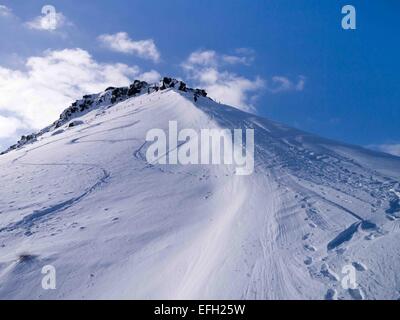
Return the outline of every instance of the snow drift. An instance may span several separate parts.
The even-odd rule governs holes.
[[[128,88],[111,88],[99,94],[86,96],[67,109],[55,123],[39,132],[23,138],[0,157],[0,299],[117,299],[337,299],[398,299],[400,294],[400,212],[399,199],[400,158],[320,138],[215,102],[202,90],[190,89],[182,82],[166,77],[160,84],[151,85],[138,81]],[[166,130],[171,119],[184,128],[255,129],[255,170],[251,176],[236,176],[234,167],[227,165],[154,165],[146,162],[146,132],[154,127]],[[43,290],[41,269],[46,265],[55,266],[57,273],[57,290]],[[342,286],[343,268],[349,264],[356,268],[357,287],[347,289]]]

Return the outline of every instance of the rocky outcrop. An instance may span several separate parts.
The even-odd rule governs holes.
[[[163,77],[158,83],[150,84],[144,81],[136,80],[128,87],[108,87],[104,92],[97,94],[86,95],[82,97],[82,99],[76,101],[69,107],[62,112],[58,120],[56,120],[53,124],[37,133],[34,133],[27,136],[22,136],[20,140],[14,145],[10,147],[5,151],[0,154],[4,154],[12,150],[18,149],[28,144],[35,142],[39,136],[47,132],[52,131],[66,124],[75,118],[83,115],[88,112],[101,106],[109,106],[123,101],[132,97],[144,94],[150,94],[162,90],[173,89],[193,95],[194,102],[197,102],[200,97],[207,98],[207,92],[202,89],[195,89],[187,87],[186,83],[180,80],[168,77]],[[71,122],[68,126],[73,128],[76,124]]]

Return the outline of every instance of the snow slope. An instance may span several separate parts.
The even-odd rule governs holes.
[[[400,295],[400,213],[399,200],[400,158],[320,138],[215,102],[203,96],[194,101],[192,93],[169,88],[131,97],[119,102],[101,103],[76,117],[56,126],[48,128],[29,143],[0,156],[0,299],[87,299],[91,298],[154,299],[322,299],[329,298],[352,299],[398,299]],[[218,165],[149,165],[145,158],[147,130],[154,128],[167,129],[169,120],[176,120],[180,128],[255,128],[255,173],[249,176],[236,176],[232,166]],[[51,264],[57,269],[57,290],[42,290],[41,267]],[[341,286],[342,268],[347,265],[355,265],[358,289],[349,291]]]

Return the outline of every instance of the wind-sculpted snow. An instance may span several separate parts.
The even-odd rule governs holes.
[[[92,101],[89,107],[75,112],[64,112],[59,121],[0,156],[0,298],[49,299],[129,298],[204,299],[399,299],[400,218],[399,199],[400,158],[320,138],[212,101],[203,91],[189,89],[181,82],[168,78],[156,86],[139,82],[128,88],[110,88],[100,95],[90,95],[83,99]],[[155,127],[167,131],[169,121],[176,121],[179,128],[208,129],[255,129],[255,172],[249,176],[237,176],[233,165],[162,165],[146,161],[146,133]],[[46,265],[55,266],[57,273],[57,290],[43,290],[41,286],[41,268]],[[355,270],[356,286],[345,287],[346,270]],[[88,105],[82,101],[75,106]]]

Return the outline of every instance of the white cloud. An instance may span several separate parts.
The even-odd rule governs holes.
[[[186,68],[190,68],[196,66],[194,65],[205,66],[216,66],[217,62],[217,55],[215,51],[211,50],[207,50],[205,51],[196,51],[190,54],[190,55],[187,60],[187,63],[185,64]]]
[[[213,50],[199,50],[191,53],[184,65],[185,68],[190,69],[196,66],[211,67],[209,66],[216,67],[226,65],[234,65],[238,64],[249,65],[254,61],[254,55],[252,51],[245,51],[242,49],[237,49],[236,51],[238,55],[219,54]]]
[[[243,57],[232,55],[223,55],[222,58],[223,61],[229,64],[238,64],[249,65],[250,63],[248,58],[247,57]]]
[[[234,106],[246,111],[255,111],[253,103],[258,94],[258,91],[264,88],[264,81],[262,78],[258,77],[252,80],[227,71],[221,72],[214,69],[203,70],[203,73],[199,76],[200,81],[200,85],[205,87],[210,96],[226,104]]]
[[[49,31],[53,31],[59,29],[65,25],[71,24],[64,15],[60,12],[56,12],[56,9],[52,6],[44,6],[42,10],[43,15],[35,17],[34,19],[26,23],[26,26],[31,29]]]
[[[190,54],[186,61],[181,65],[188,77],[196,82],[195,85],[204,88],[208,92],[209,96],[226,104],[231,105],[246,111],[254,111],[253,103],[259,92],[264,86],[264,80],[258,76],[254,79],[249,79],[226,70],[221,70],[221,68],[234,64],[243,64],[248,59],[244,56],[221,55],[212,50],[207,50],[203,51],[196,51]]]
[[[12,10],[6,6],[4,5],[0,5],[0,17],[6,17],[13,16]]]
[[[119,63],[113,64],[100,63],[94,60],[87,51],[80,49],[67,49],[58,51],[46,51],[42,56],[30,57],[26,62],[24,71],[17,70],[0,67],[0,113],[5,114],[12,114],[12,118],[7,117],[7,121],[2,118],[0,126],[2,136],[12,135],[19,127],[31,130],[35,130],[45,127],[58,118],[59,114],[75,100],[86,94],[99,92],[110,86],[121,86],[128,85],[135,78],[154,78],[159,75],[155,70],[141,74],[139,67]],[[2,125],[8,121],[7,127]]]
[[[235,55],[220,54],[213,50],[199,50],[192,52],[182,66],[188,77],[196,81],[196,85],[203,87],[207,90],[211,97],[224,103],[237,107],[246,111],[255,111],[254,106],[254,102],[262,89],[264,89],[273,94],[292,91],[303,91],[305,86],[306,78],[300,74],[296,80],[292,80],[286,77],[277,75],[268,80],[264,80],[260,76],[250,80],[226,69],[234,65],[251,65],[254,60],[255,52],[248,48],[240,48],[235,50]]]
[[[267,86],[267,90],[272,93],[278,93],[292,91],[303,91],[304,89],[306,78],[303,76],[299,76],[297,80],[297,82],[295,82],[286,77],[282,76],[273,76],[271,80],[268,84]]]
[[[5,117],[0,115],[0,138],[4,138],[12,136],[16,134],[17,129],[23,127],[23,123],[18,119],[13,117]]]
[[[102,44],[102,45],[111,50],[117,52],[136,55],[142,58],[152,60],[157,63],[160,59],[160,54],[153,40],[152,39],[142,40],[136,41],[132,40],[126,32],[121,32],[114,34],[104,34],[99,36],[98,39]]]
[[[152,71],[145,72],[140,75],[140,80],[141,80],[145,81],[149,83],[153,83],[158,82],[161,78],[161,77],[160,73],[154,70],[150,70]]]
[[[400,156],[400,144],[383,144],[379,145],[372,145],[368,146],[369,148],[383,152],[397,156]]]

